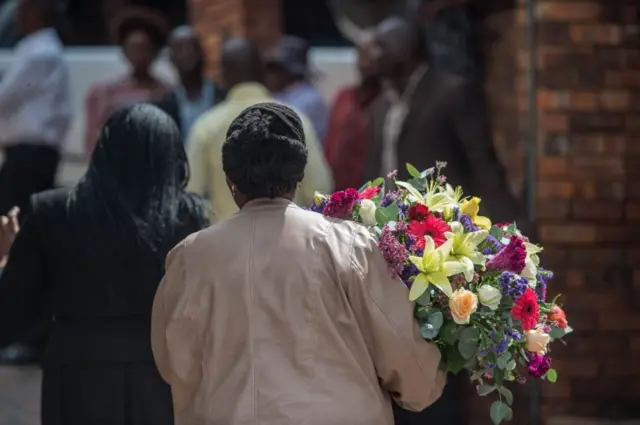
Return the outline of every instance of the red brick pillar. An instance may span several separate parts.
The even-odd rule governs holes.
[[[561,293],[572,325],[576,331],[568,340],[568,347],[560,347],[552,353],[559,378],[555,385],[543,384],[544,411],[550,423],[556,416],[597,416],[606,408],[615,408],[609,401],[616,398],[637,399],[640,395],[640,370],[637,366],[640,352],[637,336],[640,332],[640,251],[636,241],[640,233],[640,174],[637,167],[640,163],[640,102],[634,94],[640,87],[640,50],[638,46],[638,2],[617,0],[538,1],[538,83],[537,94],[539,115],[538,212],[541,239],[546,248],[543,262],[557,273],[550,296]]]
[[[189,0],[191,22],[202,39],[208,60],[208,73],[215,78],[217,74],[219,63],[219,54],[221,45],[225,37],[240,36],[250,37],[259,43],[261,47],[265,47],[275,42],[281,34],[281,15],[280,0]]]

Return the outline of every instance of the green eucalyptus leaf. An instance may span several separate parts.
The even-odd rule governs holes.
[[[516,369],[517,364],[515,360],[513,359],[511,359],[506,366],[505,370],[506,369],[508,371],[512,371]]]
[[[508,405],[512,405],[514,400],[513,393],[507,388],[503,386],[498,386],[500,387],[497,387],[499,393],[504,397],[506,402]]]
[[[431,301],[431,291],[427,289],[416,301],[417,304],[423,306],[429,305]]]
[[[515,221],[508,226],[507,231],[508,234],[514,234],[516,232],[517,228]]]
[[[459,351],[455,345],[451,345],[453,346],[448,346],[445,350],[445,354],[447,367],[449,372],[456,374],[460,372],[464,367],[466,360],[460,355]]]
[[[412,165],[408,163],[406,164],[406,168],[409,174],[414,178],[419,178],[421,173]]]
[[[565,330],[554,326],[552,326],[550,331],[549,336],[554,339],[559,339],[565,336],[566,333]]]
[[[378,177],[370,183],[370,186],[378,186],[382,185],[385,181],[386,180],[382,177]]]
[[[431,313],[428,317],[426,322],[421,325],[421,334],[424,339],[432,340],[437,336],[439,331],[443,324],[444,320],[442,312],[436,311]]]
[[[506,369],[506,367],[509,362],[512,358],[512,354],[507,351],[506,351],[497,358],[497,362],[496,363],[498,368],[502,369]]]
[[[491,393],[497,389],[498,388],[494,385],[493,385],[484,384],[479,386],[477,391],[478,395],[483,396],[485,396]]]
[[[502,385],[505,379],[505,372],[504,370],[495,368],[493,371],[493,378],[497,385]]]
[[[491,405],[490,412],[490,416],[494,425],[498,425],[502,422],[509,419],[513,414],[512,410],[508,405],[501,401],[496,401]]]
[[[397,221],[400,212],[400,208],[396,204],[392,204],[387,207],[383,207],[386,213],[389,218],[389,221]]]
[[[548,381],[552,383],[555,383],[557,380],[557,373],[555,369],[549,369],[549,370],[545,376]]]
[[[467,360],[472,358],[477,354],[479,342],[478,344],[479,333],[478,330],[472,327],[465,327],[460,334],[460,340],[458,344],[458,349],[463,358]]]
[[[501,240],[502,239],[504,235],[504,231],[500,228],[496,226],[493,226],[490,230],[490,235],[494,237],[499,240]]]
[[[385,208],[377,208],[375,212],[375,216],[377,224],[382,227],[386,225],[390,220]]]
[[[458,326],[453,322],[448,322],[442,327],[440,332],[440,336],[443,342],[449,346],[453,346],[458,338]]]

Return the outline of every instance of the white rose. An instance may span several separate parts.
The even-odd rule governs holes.
[[[489,308],[494,311],[498,309],[502,296],[501,292],[498,288],[488,285],[482,285],[478,290],[478,297],[481,303]]]
[[[374,202],[368,199],[363,199],[360,203],[360,216],[364,224],[369,226],[373,226],[377,223],[375,215],[376,213],[376,206]]]
[[[547,347],[550,341],[550,335],[544,332],[542,329],[539,328],[534,330],[529,330],[526,334],[526,349],[531,352],[534,352],[540,355],[544,355],[547,351]]]

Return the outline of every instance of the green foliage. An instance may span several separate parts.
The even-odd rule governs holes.
[[[490,410],[490,414],[492,421],[495,425],[499,425],[503,421],[507,420],[511,420],[513,416],[513,412],[511,408],[505,403],[501,401],[495,401],[491,406]]]

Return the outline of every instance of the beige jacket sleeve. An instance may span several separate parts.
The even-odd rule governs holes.
[[[363,333],[383,388],[388,391],[400,406],[408,410],[421,411],[437,400],[441,395],[446,379],[446,374],[438,369],[441,357],[437,346],[427,342],[421,337],[418,325],[414,318],[414,305],[409,300],[407,287],[398,279],[392,278],[375,240],[365,227],[357,229],[353,242],[350,261],[352,273],[348,294],[353,311]]]
[[[333,179],[331,170],[327,163],[319,141],[315,131],[310,121],[305,117],[301,117],[304,126],[305,136],[308,153],[308,159],[304,177],[299,188],[295,202],[302,206],[308,206],[312,204],[314,195],[316,191],[326,194],[330,194],[333,189]]]
[[[185,252],[190,236],[173,249],[167,257],[165,275],[157,291],[153,304],[151,326],[151,341],[155,362],[162,377],[172,388],[174,410],[179,411],[188,405],[199,386],[202,376],[201,364],[202,354],[201,325],[203,324],[201,298],[187,279],[185,264]]]

